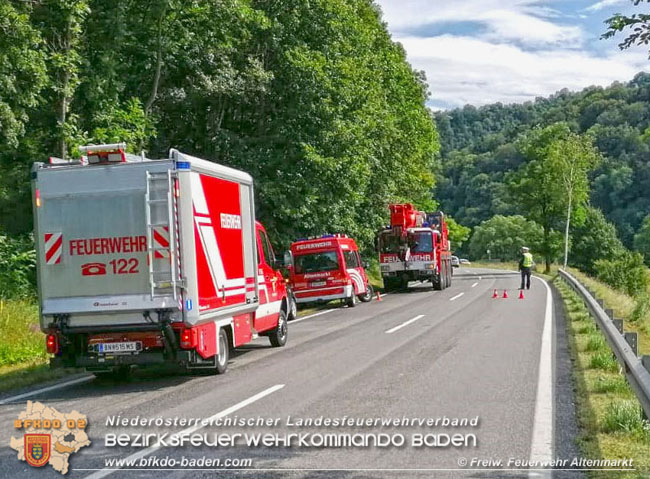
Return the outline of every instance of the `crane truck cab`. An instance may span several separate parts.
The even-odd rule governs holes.
[[[83,158],[73,161],[50,159],[49,163],[34,163],[32,174],[34,216],[41,331],[45,332],[52,366],[80,367],[99,374],[128,371],[133,366],[178,364],[191,369],[203,369],[223,373],[227,367],[230,350],[251,341],[255,335],[267,336],[273,346],[283,346],[287,339],[287,316],[290,304],[284,282],[264,227],[255,219],[253,181],[249,174],[172,150],[167,158],[153,160],[125,153],[125,144],[83,146]]]
[[[452,280],[451,247],[446,223],[443,212],[427,213],[415,210],[412,204],[390,204],[391,223],[378,233],[377,240],[381,272],[386,290],[405,289],[410,281],[431,281],[435,290],[442,290],[451,285]]]
[[[339,299],[344,301],[350,307],[354,307],[357,303],[357,299],[366,302],[371,301],[373,296],[373,288],[368,279],[355,240],[343,234],[328,234],[316,238],[302,239],[292,243],[291,248],[293,263],[290,269],[290,281],[297,303],[324,302]]]

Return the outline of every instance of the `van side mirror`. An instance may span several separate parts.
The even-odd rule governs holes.
[[[293,256],[292,251],[288,250],[284,252],[283,258],[284,268],[288,268],[293,266]]]

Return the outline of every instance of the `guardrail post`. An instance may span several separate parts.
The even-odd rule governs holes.
[[[622,336],[624,333],[624,320],[622,319],[613,319],[612,321],[615,327]]]
[[[604,306],[604,300],[600,299],[596,299],[596,301],[602,309]]]
[[[638,334],[635,332],[625,332],[624,335],[625,339],[628,343],[632,349],[636,357],[637,354],[638,356]]]
[[[605,308],[605,312],[609,317],[609,318],[613,320],[614,318],[614,313],[613,309],[608,309],[610,308],[606,309]]]

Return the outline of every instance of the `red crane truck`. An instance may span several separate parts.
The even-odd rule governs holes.
[[[379,232],[377,244],[379,252],[380,267],[386,290],[393,290],[407,287],[410,280],[431,281],[435,290],[443,290],[452,284],[451,246],[448,237],[448,230],[443,212],[427,213],[415,210],[412,204],[390,204],[390,225]]]
[[[82,367],[99,374],[127,373],[133,365],[178,364],[184,367],[226,372],[230,349],[251,341],[257,335],[268,336],[273,347],[283,346],[287,339],[287,316],[292,307],[279,268],[285,263],[276,259],[264,228],[254,217],[253,179],[246,173],[171,150],[168,159],[154,160],[124,153],[125,143],[83,147],[80,161],[65,161],[51,158],[49,163],[35,163],[32,170],[37,268],[41,324],[53,366]]]

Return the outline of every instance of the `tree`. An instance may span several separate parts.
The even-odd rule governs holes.
[[[570,132],[567,125],[563,123],[557,123],[545,128],[536,128],[520,138],[519,147],[527,161],[515,172],[508,175],[507,180],[510,192],[519,210],[525,213],[527,217],[541,225],[543,230],[543,239],[540,249],[545,258],[545,271],[549,272],[551,263],[557,254],[556,243],[552,240],[555,233],[555,228],[564,216],[568,202],[566,197],[559,170],[559,163],[552,154],[558,141],[568,137]]]
[[[563,267],[567,266],[569,250],[569,234],[572,211],[583,207],[589,198],[589,181],[588,174],[596,167],[600,160],[600,154],[594,147],[589,137],[569,132],[564,137],[553,142],[549,149],[549,165],[558,175],[561,181],[566,202],[566,215],[564,249],[564,258]]]
[[[634,237],[634,248],[644,256],[645,263],[650,266],[650,215],[645,217],[645,218],[640,229]]]
[[[650,41],[650,14],[640,13],[629,16],[620,14],[616,14],[605,21],[608,26],[608,30],[601,37],[605,39],[611,38],[617,34],[627,29],[632,31],[619,45],[620,50],[624,50],[636,45],[647,45]],[[631,0],[635,6],[645,3],[650,3],[650,0]]]
[[[8,0],[0,0],[0,149],[15,148],[24,133],[29,111],[39,103],[39,94],[47,82],[45,61],[42,49],[42,40],[38,32],[30,23],[28,2],[12,2]]]
[[[542,227],[533,221],[528,220],[521,215],[507,216],[496,215],[492,218],[483,222],[474,229],[469,245],[471,257],[477,259],[491,257],[504,261],[519,259],[521,247],[526,246],[530,247],[533,254],[539,250],[543,234]]]
[[[451,243],[454,250],[457,251],[461,248],[463,244],[469,237],[471,232],[471,228],[466,227],[458,223],[450,216],[446,216],[446,223],[447,223],[449,239]]]
[[[585,218],[583,222],[575,227],[571,235],[571,264],[579,268],[588,273],[595,274],[595,262],[601,259],[610,259],[619,255],[625,249],[618,237],[614,225],[607,221],[602,212],[598,209],[589,206],[585,210]]]

